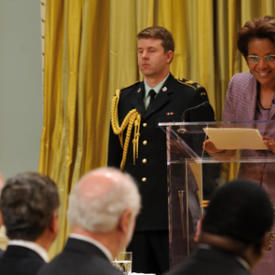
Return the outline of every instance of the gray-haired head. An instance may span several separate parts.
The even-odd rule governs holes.
[[[132,210],[132,218],[135,218],[140,209],[141,201],[137,186],[132,177],[126,173],[124,173],[114,168],[100,168],[90,172],[81,178],[79,182],[74,187],[69,197],[68,218],[71,226],[78,226],[90,232],[107,232],[115,228],[118,223],[121,216],[126,210]]]
[[[59,205],[59,200],[58,191],[56,185],[49,177],[33,172],[25,172],[9,178],[3,188],[1,195],[0,206],[7,236],[11,239],[20,239],[32,241],[36,240],[44,231],[48,225],[54,213],[57,209]]]

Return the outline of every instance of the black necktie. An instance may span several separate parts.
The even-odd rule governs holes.
[[[156,93],[152,88],[149,92],[150,100],[149,104],[147,109],[149,109],[152,105],[155,99]]]

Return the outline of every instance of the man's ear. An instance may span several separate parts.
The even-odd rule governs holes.
[[[168,50],[166,54],[167,54],[167,59],[168,63],[171,63],[172,59],[173,59],[174,53],[172,50]]]
[[[56,213],[54,213],[51,218],[49,225],[49,230],[55,235],[57,235],[59,230],[58,219],[58,214]]]
[[[2,174],[0,172],[0,188],[3,184],[4,186],[4,179]]]
[[[262,245],[262,249],[263,253],[265,251],[270,251],[272,248],[272,244],[274,240],[274,235],[272,234],[275,234],[271,231],[267,232],[266,232],[263,238]]]
[[[127,233],[129,229],[130,223],[131,225],[132,211],[130,210],[126,210],[121,216],[119,223],[119,228],[123,233]]]

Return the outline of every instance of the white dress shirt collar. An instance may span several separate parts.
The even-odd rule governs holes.
[[[144,100],[143,98],[145,109],[146,107],[146,110],[149,105],[150,99],[149,92],[152,88],[156,93],[157,94],[158,94],[160,90],[169,76],[170,74],[169,72],[166,77],[159,83],[154,87],[150,87],[144,79],[144,85],[145,93]]]
[[[145,95],[145,97],[148,97],[149,92],[151,89],[155,89],[153,90],[157,93],[155,94],[158,94],[163,85],[169,76],[170,74],[169,72],[166,77],[159,83],[154,87],[150,87],[144,79]]]

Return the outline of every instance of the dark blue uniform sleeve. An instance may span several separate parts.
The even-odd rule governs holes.
[[[113,130],[111,126],[110,127],[109,135],[108,152],[108,166],[110,166],[119,168],[122,157],[122,149],[119,140],[118,136],[113,133]]]

